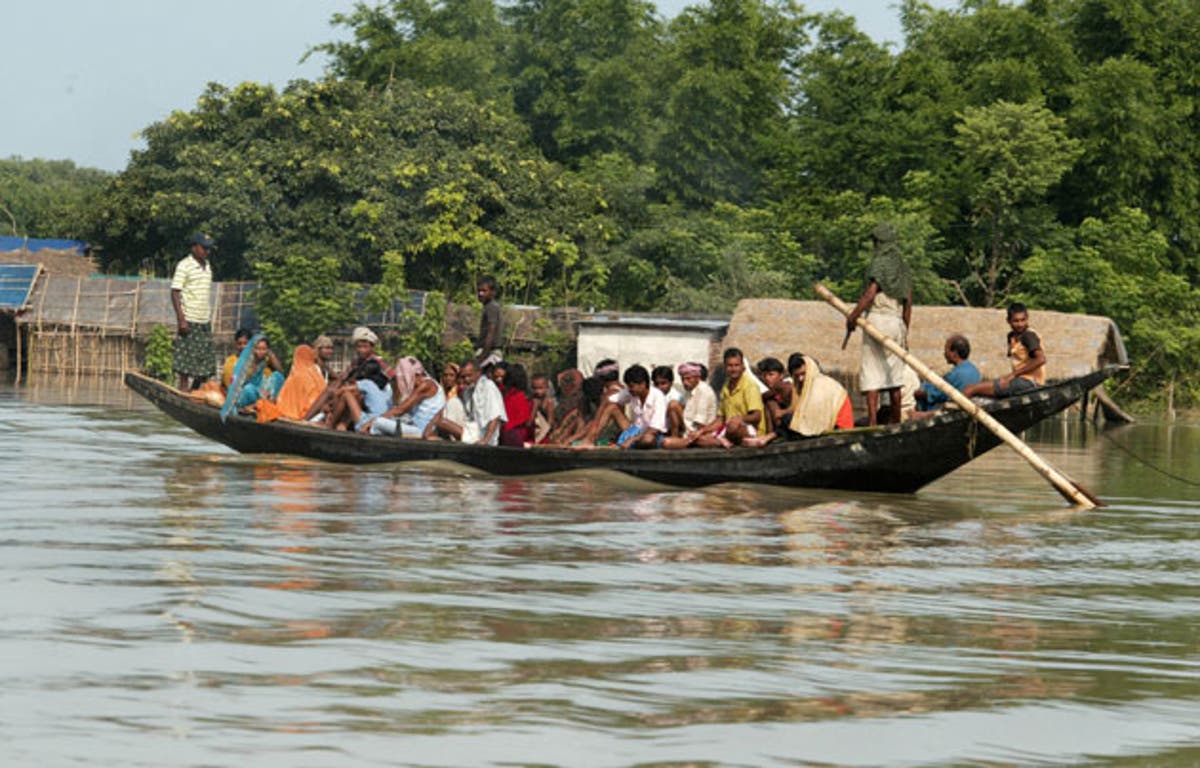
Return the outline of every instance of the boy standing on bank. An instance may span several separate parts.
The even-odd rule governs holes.
[[[502,340],[503,326],[501,307],[498,301],[496,281],[492,275],[486,275],[477,281],[477,297],[482,304],[479,335],[477,340],[478,346],[475,355],[475,362],[480,368],[503,360]]]

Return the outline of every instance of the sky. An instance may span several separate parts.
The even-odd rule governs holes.
[[[191,109],[209,81],[232,85],[248,80],[283,86],[293,79],[317,79],[323,74],[326,59],[316,54],[303,63],[299,62],[309,47],[347,35],[328,24],[333,13],[351,10],[354,0],[37,0],[4,2],[4,60],[0,86],[0,157],[70,159],[78,165],[114,171],[122,169],[139,143],[137,132],[177,110]],[[877,40],[898,42],[901,37],[896,4],[890,0],[810,0],[803,5],[809,11],[838,10],[857,19],[860,27]],[[690,0],[657,0],[665,17],[676,15]],[[937,0],[934,5],[951,6],[951,0]]]

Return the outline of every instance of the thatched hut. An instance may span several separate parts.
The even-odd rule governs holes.
[[[790,353],[800,351],[815,357],[824,369],[855,389],[861,354],[862,332],[855,332],[844,350],[841,345],[845,336],[845,317],[825,302],[760,299],[749,299],[739,302],[723,344],[741,348],[751,363],[769,355],[785,360]],[[1008,331],[1004,310],[942,306],[916,306],[913,311],[908,349],[916,356],[938,370],[944,368],[942,351],[947,335],[961,333],[971,341],[971,357],[985,377],[997,377],[1011,370],[1006,356],[1005,335]],[[1127,365],[1127,354],[1118,328],[1110,318],[1030,309],[1031,327],[1042,337],[1047,355],[1047,378],[1052,381],[1082,375],[1109,364]]]

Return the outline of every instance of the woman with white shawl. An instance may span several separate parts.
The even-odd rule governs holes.
[[[788,358],[788,369],[793,381],[794,390],[799,394],[793,398],[793,412],[788,425],[788,439],[813,437],[839,429],[854,428],[853,410],[847,391],[836,379],[822,372],[818,363],[814,358],[795,352]]]

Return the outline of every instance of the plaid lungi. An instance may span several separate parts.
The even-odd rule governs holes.
[[[176,373],[194,377],[210,377],[215,375],[216,363],[211,328],[211,324],[188,323],[189,333],[177,337],[174,350],[174,368]]]

